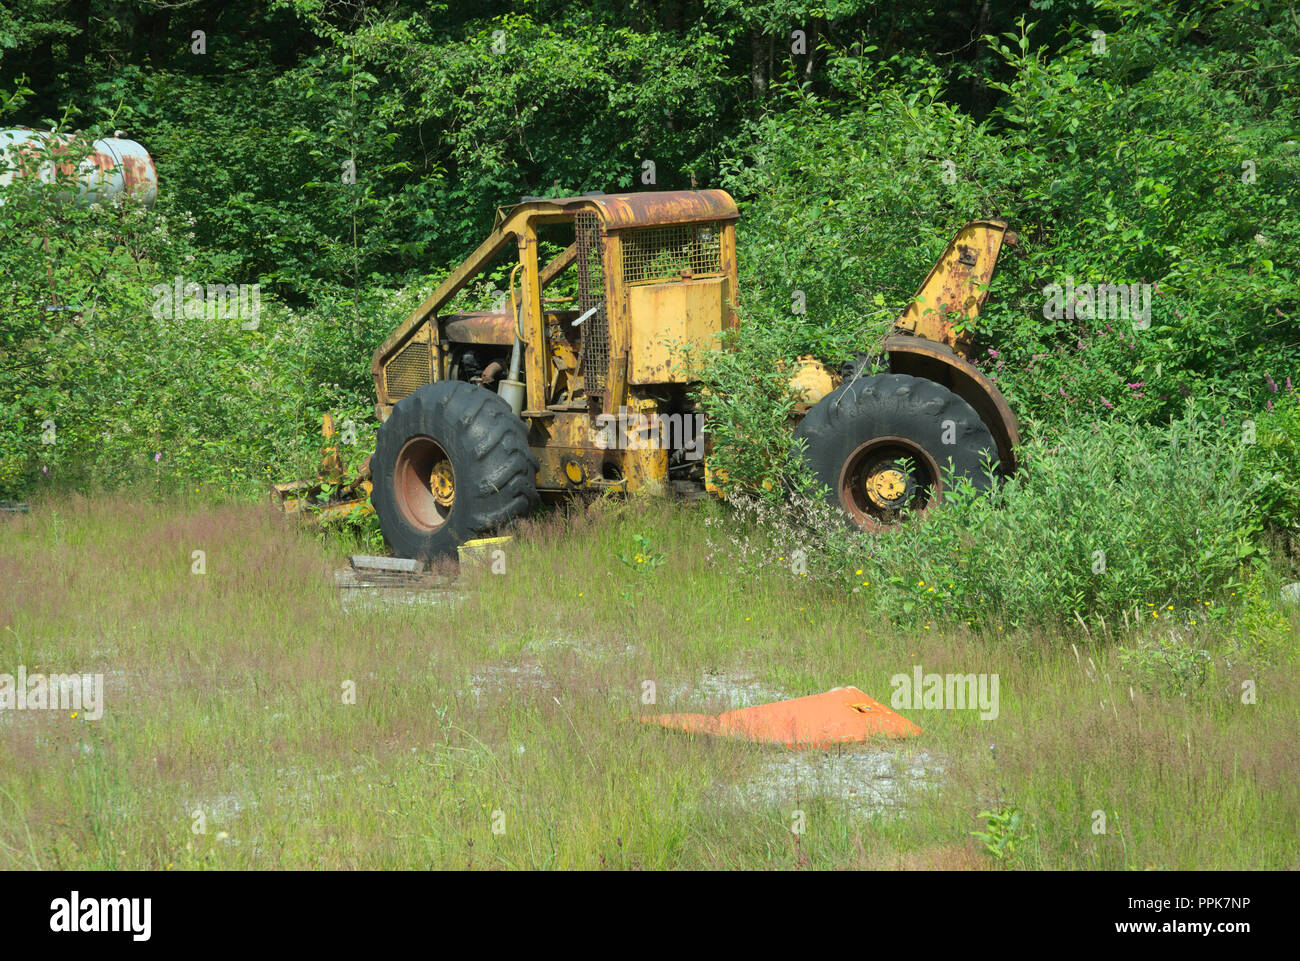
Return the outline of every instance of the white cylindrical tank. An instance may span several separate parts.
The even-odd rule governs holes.
[[[39,131],[28,128],[0,130],[0,187],[7,186],[20,177],[35,176],[47,183],[54,183],[57,173],[65,177],[75,176],[77,184],[75,196],[70,191],[65,197],[79,205],[92,204],[121,195],[131,195],[152,206],[157,196],[157,173],[150,155],[139,143],[122,137],[119,130],[113,137],[97,140],[89,144],[79,135]],[[73,170],[74,158],[82,157]]]

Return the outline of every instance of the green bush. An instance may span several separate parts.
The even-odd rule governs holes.
[[[1295,651],[1296,639],[1288,618],[1276,602],[1278,583],[1268,575],[1262,566],[1257,566],[1252,572],[1245,585],[1233,635],[1234,656],[1243,658],[1250,663],[1275,663]]]
[[[1105,618],[1112,629],[1135,619],[1162,625],[1222,616],[1243,564],[1259,555],[1260,521],[1252,505],[1256,485],[1243,473],[1241,439],[1191,410],[1166,429],[1117,420],[1104,429],[1072,428],[1051,445],[1037,440],[1024,446],[1019,474],[982,494],[965,482],[946,492],[944,502],[921,517],[876,535],[850,529],[835,506],[802,498],[784,506],[732,498],[741,519],[751,521],[766,549],[740,548],[743,564],[787,567],[798,556],[812,577],[839,583],[900,624],[917,625],[956,621],[991,630],[1038,624],[1052,628]]]
[[[1130,680],[1145,691],[1156,695],[1186,697],[1202,688],[1212,672],[1213,662],[1211,653],[1172,633],[1161,637],[1143,639],[1136,647],[1120,649],[1118,653],[1121,666]]]
[[[985,497],[962,484],[920,524],[908,525],[885,536],[862,538],[854,567],[875,570],[880,602],[899,617],[944,617],[1002,626],[1101,617],[1118,619],[1136,608],[1143,617],[1183,617],[1182,611],[1197,610],[1235,580],[1240,564],[1257,555],[1260,524],[1252,508],[1253,485],[1242,470],[1242,446],[1235,432],[1226,432],[1191,410],[1166,429],[1116,420],[1104,429],[1072,428],[1053,443],[1035,442],[1025,446],[1020,473]]]
[[[63,185],[21,179],[6,189],[0,209],[0,257],[4,262],[5,319],[0,338],[0,497],[24,497],[50,484],[110,488],[137,482],[164,488],[203,484],[247,494],[260,493],[268,483],[315,472],[322,413],[353,421],[358,450],[370,451],[372,388],[366,375],[375,319],[385,325],[407,305],[404,296],[378,292],[359,305],[322,295],[320,307],[295,313],[264,293],[256,326],[242,318],[174,315],[157,302],[156,284],[173,290],[177,278],[201,284],[238,282],[191,244],[189,216],[163,201],[152,211],[130,201],[79,208],[58,201]]]
[[[1270,523],[1294,536],[1300,533],[1300,397],[1288,378],[1284,390],[1280,389],[1269,400],[1267,409],[1242,425],[1245,436],[1253,425],[1254,438],[1247,448],[1246,464],[1249,470],[1259,478],[1261,485],[1256,497],[1256,505]]]

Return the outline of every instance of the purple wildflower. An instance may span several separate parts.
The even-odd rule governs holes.
[[[1106,409],[1113,409],[1114,405],[1108,399],[1103,396],[1100,396],[1101,402]]]
[[[1269,373],[1266,372],[1264,376],[1266,382],[1272,393],[1278,393],[1278,386]]]

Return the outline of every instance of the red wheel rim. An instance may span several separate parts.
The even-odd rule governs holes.
[[[435,531],[445,524],[451,512],[455,494],[455,476],[450,460],[442,447],[431,438],[423,436],[409,439],[397,456],[394,472],[394,489],[396,505],[409,526],[427,532]]]
[[[942,480],[938,465],[926,450],[912,440],[896,436],[886,436],[873,439],[857,447],[846,459],[837,482],[836,491],[840,504],[858,526],[865,530],[879,531],[897,523],[905,511],[913,515],[921,514],[942,498]]]

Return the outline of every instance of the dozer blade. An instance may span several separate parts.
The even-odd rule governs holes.
[[[782,744],[791,748],[824,748],[835,744],[864,741],[878,735],[893,738],[911,737],[922,733],[921,729],[906,718],[853,687],[843,687],[821,694],[730,711],[716,716],[700,714],[672,714],[640,717],[641,721],[688,732]]]
[[[295,481],[273,485],[270,492],[272,503],[286,515],[292,515],[306,522],[318,523],[375,513],[370,501],[372,485],[368,457],[362,464],[357,476],[345,482],[343,478],[343,464],[336,445],[324,447],[320,472],[317,479]],[[322,436],[329,440],[336,435],[332,415],[323,416]]]
[[[271,490],[271,501],[284,513],[310,523],[320,523],[330,520],[340,520],[353,515],[362,516],[375,512],[370,503],[371,480],[366,479],[336,488],[329,495],[325,496],[326,485],[320,482],[298,481],[274,485]]]

